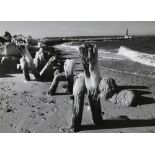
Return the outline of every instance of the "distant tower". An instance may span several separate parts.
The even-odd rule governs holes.
[[[129,38],[128,29],[126,29],[126,31],[125,38]]]

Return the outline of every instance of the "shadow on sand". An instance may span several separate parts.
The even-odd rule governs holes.
[[[55,93],[54,96],[63,95],[70,95],[70,94],[66,92],[67,93],[63,92],[65,93]]]
[[[142,105],[151,104],[155,103],[155,100],[152,98],[146,96],[147,95],[152,93],[146,90],[147,89],[149,89],[149,87],[145,86],[118,86],[118,91],[117,93],[122,90],[127,89],[132,90],[134,93],[136,97],[135,98],[133,105],[134,107],[138,105]],[[144,90],[140,90],[142,89],[146,89]],[[144,94],[145,96],[143,96]]]
[[[0,78],[9,78],[14,77],[14,76],[7,74],[0,74]]]
[[[22,72],[16,69],[15,68],[13,65],[12,69],[10,65],[9,67],[7,66],[5,67],[4,65],[0,65],[0,78],[15,77],[10,74],[18,74],[22,73]]]
[[[93,125],[82,125],[80,131],[91,130],[107,129],[112,129],[123,128],[138,127],[144,127],[151,126],[155,126],[155,119],[150,119],[152,120],[102,120],[104,121],[100,124],[102,125],[97,126]]]
[[[118,86],[118,91],[120,91],[126,89],[149,89],[149,87],[145,86]]]
[[[136,98],[135,96],[134,106],[141,105],[151,104],[155,103],[155,99],[145,96],[142,95],[152,94],[150,93],[152,92],[137,90],[133,90],[134,94],[135,92]]]

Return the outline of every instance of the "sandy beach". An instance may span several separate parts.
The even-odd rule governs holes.
[[[51,82],[41,82],[35,81],[33,76],[31,73],[31,81],[25,81],[22,73],[15,74],[1,74],[0,77],[0,132],[4,133],[14,133],[18,132],[27,133],[43,133],[72,132],[69,127],[71,119],[72,101],[70,98],[71,95],[66,93],[64,88],[61,86],[67,81],[60,81],[56,93],[56,95],[52,96],[48,95],[47,92],[50,86]],[[113,104],[107,101],[101,101],[102,112],[103,122],[100,127],[93,126],[92,120],[91,111],[89,106],[87,97],[85,97],[85,104],[82,122],[82,126],[80,132],[86,132],[115,133],[144,133],[155,132],[155,87],[154,89],[155,82],[153,78],[125,73],[118,72],[104,68],[103,62],[99,61],[99,65],[100,69],[101,77],[111,77],[115,80],[117,85],[119,86],[120,90],[125,89],[132,90],[136,95],[136,102],[135,106],[131,107],[126,107]],[[72,52],[63,50],[61,53],[61,57],[66,58],[72,58],[76,60],[76,70],[75,74],[82,72],[81,62],[78,55],[77,51]]]

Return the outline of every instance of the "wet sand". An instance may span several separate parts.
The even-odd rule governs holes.
[[[41,82],[35,81],[33,75],[31,75],[32,80],[28,82],[24,80],[24,76],[20,73],[16,74],[10,74],[0,75],[0,132],[15,133],[13,132],[31,133],[41,133],[72,132],[69,128],[71,116],[72,101],[70,98],[71,95],[66,93],[62,85],[67,82],[61,81],[58,86],[56,93],[56,95],[52,96],[47,95],[47,92],[50,86],[51,82]],[[155,132],[155,83],[154,79],[146,77],[122,73],[118,73],[114,71],[110,71],[106,69],[99,63],[101,75],[103,77],[111,77],[116,80],[117,85],[122,89],[126,89],[133,90],[136,95],[136,107],[124,107],[107,102],[101,100],[101,104],[103,116],[103,122],[100,127],[93,126],[91,112],[89,107],[87,97],[85,97],[85,104],[82,123],[81,132],[102,132],[106,133],[117,132],[142,133]],[[75,58],[77,63],[76,68],[76,74],[82,71],[82,67],[77,52],[67,52],[63,51],[62,56],[66,58]]]

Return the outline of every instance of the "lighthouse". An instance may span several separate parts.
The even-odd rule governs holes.
[[[126,39],[130,38],[129,37],[128,33],[128,29],[126,29],[126,33],[124,37]]]
[[[133,37],[131,36],[129,36],[128,28],[127,30],[126,28],[126,33],[124,37],[124,39],[133,39]]]

